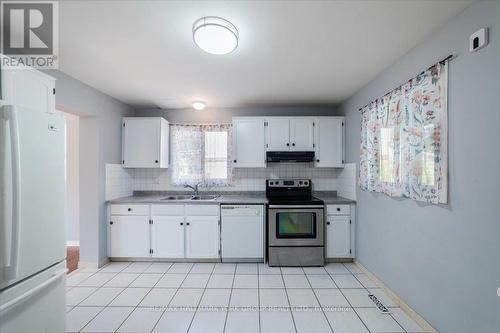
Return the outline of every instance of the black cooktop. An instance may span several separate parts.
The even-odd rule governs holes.
[[[274,197],[270,198],[268,196],[268,203],[271,205],[324,205],[324,201],[320,199],[313,196],[309,197],[284,197],[278,198]]]
[[[266,196],[270,205],[324,205],[323,201],[313,196],[312,195],[312,183],[310,179],[268,179],[266,182]]]

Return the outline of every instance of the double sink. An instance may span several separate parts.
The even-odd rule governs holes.
[[[169,196],[162,199],[160,200],[173,201],[179,201],[192,200],[197,201],[202,200],[209,201],[217,199],[221,195],[171,195],[173,196]]]

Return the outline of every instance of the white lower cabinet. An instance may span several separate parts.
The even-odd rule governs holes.
[[[110,210],[109,237],[109,257],[116,258],[142,258],[149,257],[171,259],[215,259],[220,257],[220,210],[219,205],[162,204],[164,205],[150,204],[152,205],[111,205]],[[149,215],[136,215],[145,212]]]
[[[350,220],[349,216],[327,216],[327,257],[332,258],[339,258],[350,257],[351,248],[350,245]]]
[[[116,215],[111,217],[110,228],[110,257],[148,257],[150,254],[150,231],[149,216],[128,216]]]
[[[219,258],[219,246],[220,242],[219,231],[219,216],[188,216],[186,219],[186,243],[185,250],[186,258]]]
[[[327,205],[326,232],[326,258],[354,258],[355,253],[354,252],[354,206],[346,205]]]
[[[185,243],[184,240],[185,236],[184,227],[184,216],[152,216],[151,240],[152,256],[162,258],[184,258],[184,247]]]

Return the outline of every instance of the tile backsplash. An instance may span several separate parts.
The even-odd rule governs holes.
[[[337,187],[338,195],[349,199],[356,200],[356,186],[357,180],[356,163],[347,163],[344,168],[340,172],[337,178]]]
[[[134,169],[126,169],[122,168],[121,164],[106,164],[106,179],[105,196],[106,200],[110,200],[118,198],[132,195],[134,188]]]
[[[265,179],[272,178],[302,178],[311,179],[313,184],[313,191],[338,191],[339,195],[352,199],[355,194],[355,174],[356,167],[354,163],[346,165],[345,169],[321,168],[315,168],[309,164],[280,164],[270,165],[266,168],[238,168],[234,169],[232,185],[223,187],[211,187],[210,190],[221,191],[265,191]],[[175,186],[171,184],[171,169],[124,169],[118,164],[108,165],[106,169],[106,196],[107,200],[130,195],[134,191],[174,191],[184,190],[183,186]]]

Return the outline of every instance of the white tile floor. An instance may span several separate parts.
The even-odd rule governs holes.
[[[124,332],[191,333],[195,332],[226,333],[303,333],[354,333],[425,332],[363,273],[353,264],[329,264],[323,268],[272,268],[264,264],[178,263],[113,262],[98,270],[77,270],[69,275],[67,281],[67,332]],[[374,294],[385,306],[390,308],[390,314],[382,314],[367,295]]]

